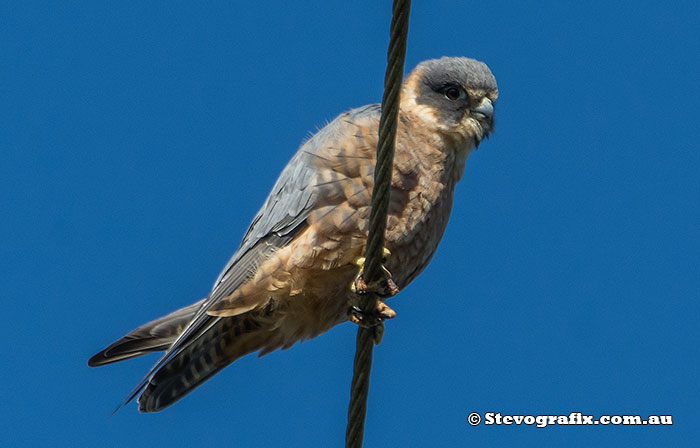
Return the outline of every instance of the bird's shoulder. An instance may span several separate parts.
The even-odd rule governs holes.
[[[234,265],[261,240],[272,237],[280,244],[284,245],[296,233],[319,202],[333,197],[336,189],[342,186],[343,181],[360,178],[370,178],[373,174],[378,122],[381,112],[380,104],[371,104],[349,110],[339,115],[304,142],[283,169],[259,211],[255,215],[245,234],[237,251],[229,261],[214,285],[220,283]]]

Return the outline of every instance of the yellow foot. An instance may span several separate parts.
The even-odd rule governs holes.
[[[384,320],[393,318],[396,316],[396,312],[380,300],[375,300],[375,309],[370,312],[363,312],[358,306],[352,305],[348,311],[348,317],[350,321],[360,326],[371,329],[373,340],[375,345],[379,344],[382,338],[384,331]]]
[[[375,303],[375,308],[367,312],[363,312],[358,306],[352,305],[348,311],[348,317],[350,321],[360,326],[368,328],[376,326],[380,324],[385,320],[394,318],[396,316],[396,312],[387,305],[382,300],[377,300]]]
[[[359,257],[352,262],[360,268],[350,288],[352,292],[359,294],[374,293],[382,297],[387,297],[395,295],[399,292],[399,288],[393,280],[391,274],[384,265],[391,254],[389,250],[383,247],[383,256],[381,268],[382,268],[384,278],[374,282],[367,283],[363,278],[364,272],[365,257]]]

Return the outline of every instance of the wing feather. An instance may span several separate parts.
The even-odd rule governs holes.
[[[306,227],[306,220],[320,198],[327,197],[336,186],[318,176],[318,160],[324,158],[318,153],[323,153],[336,144],[340,138],[347,137],[348,128],[354,136],[355,129],[351,126],[359,119],[371,118],[378,120],[380,110],[378,105],[371,105],[349,111],[335,119],[302,145],[283,170],[263,205],[253,219],[240,245],[217,279],[209,295],[201,304],[191,321],[158,361],[126,398],[122,405],[131,401],[149,384],[155,373],[179,353],[195,342],[200,337],[209,331],[223,318],[209,315],[207,311],[219,300],[228,296],[255,272],[261,261],[289,243],[296,235]]]

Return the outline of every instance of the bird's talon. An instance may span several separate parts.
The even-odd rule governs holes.
[[[399,291],[398,287],[391,277],[391,276],[389,273],[385,280],[386,284],[385,290],[388,296],[392,296],[396,295]]]
[[[388,261],[390,256],[391,256],[391,252],[385,247],[383,247],[382,252],[382,262],[385,263]]]
[[[360,326],[367,328],[378,326],[385,320],[394,318],[396,316],[396,312],[387,305],[382,300],[377,300],[374,305],[374,309],[368,312],[364,312],[357,305],[351,305],[348,311],[348,319],[352,322]]]
[[[393,280],[390,271],[384,265],[392,254],[385,246],[382,250],[382,263],[381,267],[384,278],[374,282],[367,283],[363,277],[364,273],[365,257],[359,257],[352,262],[360,268],[350,287],[351,291],[357,294],[374,293],[382,297],[386,297],[395,295],[399,292],[399,288]]]
[[[349,320],[358,325],[363,321],[363,313],[361,309],[357,306],[352,305],[348,311],[348,314]]]

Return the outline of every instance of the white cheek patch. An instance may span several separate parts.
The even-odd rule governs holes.
[[[409,80],[402,92],[401,101],[401,109],[404,111],[409,113],[417,118],[430,128],[437,130],[442,130],[443,127],[436,112],[432,107],[422,104],[418,104],[416,101],[416,93],[414,88],[415,84],[415,80]]]
[[[413,113],[417,116],[424,122],[437,127],[441,127],[436,113],[433,108],[423,105],[416,105],[413,109]]]
[[[402,109],[411,113],[427,123],[438,124],[438,117],[433,108],[426,105],[417,103],[416,99],[419,91],[419,76],[416,74],[412,74],[406,81],[401,93],[401,107]]]

